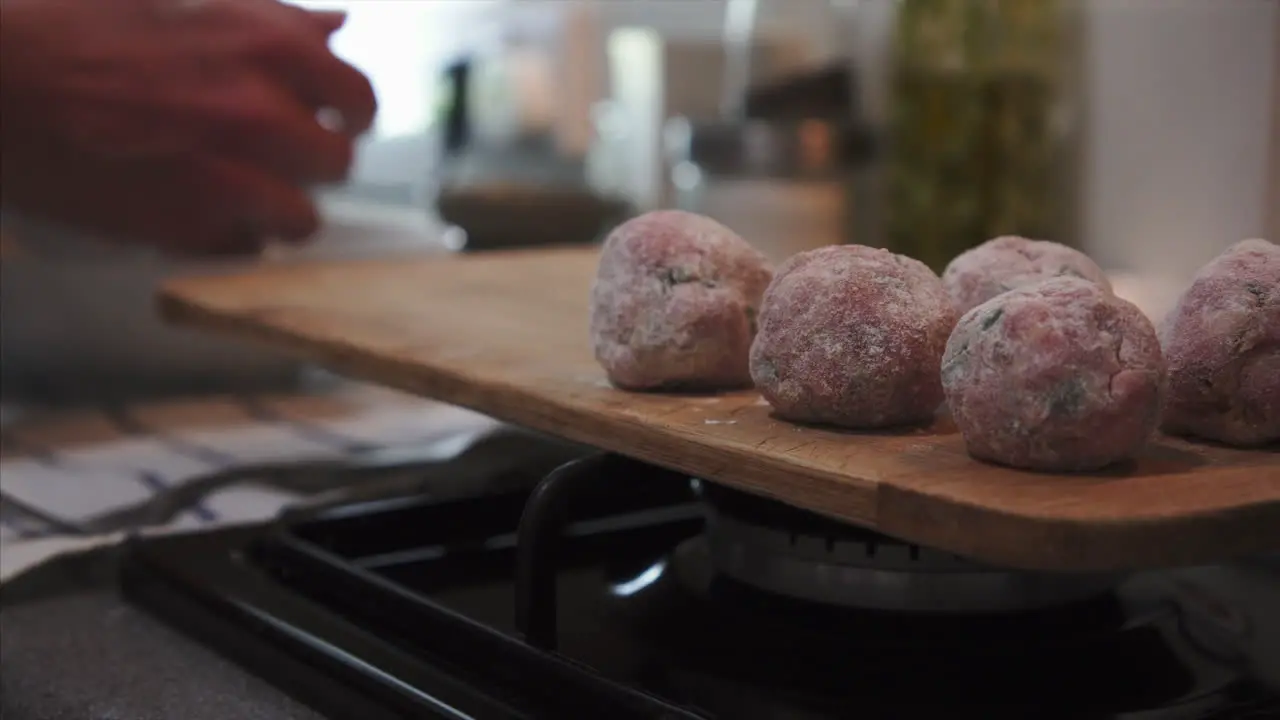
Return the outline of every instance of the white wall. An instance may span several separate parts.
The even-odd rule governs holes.
[[[348,22],[333,38],[334,51],[369,74],[378,96],[380,108],[376,131],[381,136],[395,136],[418,133],[430,119],[437,97],[439,71],[450,57],[468,48],[483,44],[496,33],[507,0],[286,0],[292,4],[311,8],[342,9],[348,13]]]
[[[1090,100],[1086,238],[1091,251],[1103,265],[1184,277],[1227,245],[1244,238],[1265,235],[1265,217],[1280,200],[1268,185],[1269,159],[1272,155],[1276,44],[1280,42],[1280,3],[1273,0],[1090,0],[1092,49],[1087,60],[1088,81],[1093,90]]]
[[[1274,46],[1274,60],[1272,68],[1273,85],[1272,90],[1272,112],[1273,118],[1271,142],[1271,182],[1266,202],[1271,206],[1271,220],[1266,236],[1273,242],[1280,243],[1280,13],[1277,13]]]

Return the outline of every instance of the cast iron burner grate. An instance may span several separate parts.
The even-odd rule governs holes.
[[[551,455],[528,465],[508,446],[504,480],[483,492],[355,503],[294,515],[260,527],[138,541],[129,548],[122,578],[127,596],[334,718],[684,718],[740,720],[929,717],[968,718],[1234,718],[1275,716],[1280,702],[1236,666],[1200,651],[1185,633],[1186,619],[1157,575],[1130,578],[1110,591],[1018,608],[867,608],[865,592],[838,603],[805,598],[808,580],[778,591],[732,576],[716,556],[717,537],[742,537],[707,525],[728,517],[754,530],[795,532],[796,544],[822,537],[824,559],[850,541],[896,549],[902,543],[659,470],[613,456],[572,454],[573,459],[552,473]],[[979,571],[962,559],[940,556],[930,570]],[[903,562],[932,563],[933,552],[920,548]]]
[[[1058,607],[1105,596],[1122,578],[1116,574],[1050,573],[1010,570],[986,565],[949,553],[910,543],[721,486],[697,482],[695,487],[708,506],[706,537],[713,564],[718,572],[754,587],[795,598],[845,607],[919,613],[1006,613]]]

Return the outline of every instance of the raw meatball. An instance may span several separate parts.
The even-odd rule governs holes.
[[[1090,471],[1134,456],[1150,437],[1159,419],[1165,379],[1165,365],[1154,326],[1136,306],[1083,279],[1064,276],[1001,294],[963,315],[948,342],[942,368],[942,381],[953,418],[964,436],[970,455],[1014,467],[1048,471]]]
[[[748,352],[756,331],[756,316],[763,293],[772,276],[767,259],[734,232],[711,219],[687,212],[668,210],[647,213],[619,225],[605,241],[591,297],[590,334],[596,358],[615,387],[636,390],[688,389],[693,391],[749,387]]]
[[[1194,435],[1238,446],[1252,446],[1280,440],[1280,246],[1260,239],[1239,241],[1200,270],[1163,324],[1160,335],[1169,366],[1170,395],[1162,425],[1167,433]]]
[[[874,428],[915,423],[931,419],[943,401],[938,374],[942,352],[956,317],[937,275],[919,261],[881,249],[845,244],[800,253],[783,264],[766,292],[760,315],[760,331],[751,349],[751,374],[757,388],[780,416],[794,421],[831,424],[854,428]]]
[[[1072,276],[1090,280],[1111,292],[1111,286],[1101,268],[1085,254],[1056,242],[1033,240],[1016,236],[1002,236],[988,241],[959,255],[945,268],[942,279],[957,311],[962,314],[1004,292],[1059,276]]]

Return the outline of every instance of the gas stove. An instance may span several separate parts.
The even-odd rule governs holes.
[[[997,568],[837,522],[768,500],[614,456],[522,434],[504,438],[500,457],[474,482],[442,483],[431,494],[341,503],[289,513],[271,524],[132,542],[127,551],[121,587],[134,602],[333,718],[600,718],[777,720],[850,718],[1247,718],[1280,717],[1280,695],[1258,678],[1278,670],[1239,648],[1268,620],[1239,612],[1173,571],[1112,575],[1064,575]],[[1270,593],[1280,589],[1280,572],[1261,563],[1248,570]]]

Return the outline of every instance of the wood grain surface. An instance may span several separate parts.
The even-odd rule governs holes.
[[[913,541],[1006,566],[1064,570],[1095,570],[1196,563],[1280,548],[1280,454],[1273,451],[1241,451],[1160,438],[1134,463],[1098,474],[1066,476],[1021,472],[972,460],[950,422],[941,419],[934,427],[896,432],[844,432],[796,425],[776,419],[756,393],[748,391],[709,396],[631,394],[611,388],[593,359],[587,336],[587,297],[596,262],[595,249],[526,251],[408,261],[383,261],[271,268],[245,275],[177,280],[163,289],[159,304],[172,321],[269,343],[312,359],[338,371],[477,410],[494,417],[719,482]]]

